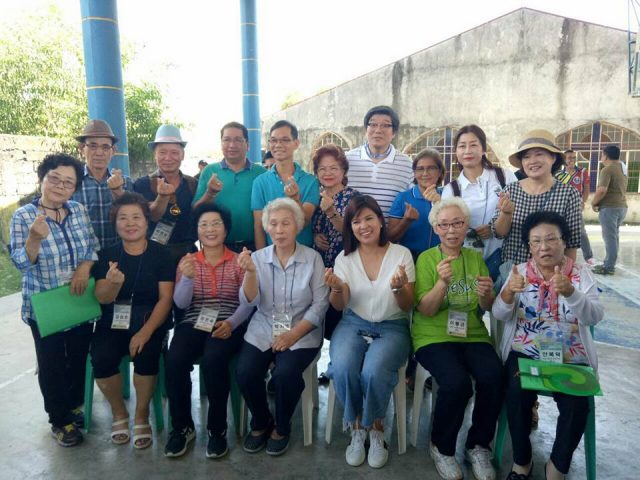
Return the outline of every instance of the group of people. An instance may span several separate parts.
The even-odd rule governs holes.
[[[38,379],[52,431],[59,445],[72,446],[81,442],[84,367],[89,352],[97,384],[112,408],[111,441],[146,449],[153,441],[148,409],[163,352],[172,429],[164,451],[169,458],[183,455],[196,434],[190,402],[192,366],[199,362],[208,398],[206,457],[219,459],[228,453],[226,405],[233,376],[251,413],[251,430],[242,442],[244,451],[282,455],[289,446],[291,418],[304,388],[303,371],[317,358],[324,338],[331,339],[328,376],[344,409],[343,424],[352,437],[344,457],[349,465],[382,468],[388,459],[383,420],[400,368],[413,358],[430,372],[438,386],[429,452],[442,479],[463,478],[454,450],[467,403],[476,390],[471,426],[465,441],[465,455],[478,479],[495,479],[490,447],[502,405],[506,405],[515,458],[508,480],[530,479],[533,468],[529,438],[535,393],[519,388],[518,357],[547,360],[560,349],[560,362],[598,367],[589,327],[604,317],[592,271],[575,258],[584,231],[582,213],[584,193],[556,178],[566,158],[545,129],[528,132],[508,160],[527,175],[522,180],[487,159],[487,140],[482,128],[471,124],[460,129],[453,144],[461,175],[443,187],[446,168],[437,150],[424,150],[411,159],[392,145],[401,122],[393,108],[377,105],[364,115],[365,144],[346,153],[332,144],[321,146],[312,157],[313,174],[305,171],[293,159],[299,144],[297,127],[285,120],[274,123],[267,140],[274,164],[269,170],[247,160],[248,131],[235,121],[220,129],[223,161],[203,167],[198,180],[180,172],[186,144],[176,126],[162,125],[150,143],[158,169],[135,181],[108,166],[118,141],[106,122],[92,119],[78,138],[83,163],[68,154],[49,154],[38,167],[39,196],[15,212],[11,225],[11,259],[24,274],[22,319],[32,328],[39,368]],[[41,338],[29,300],[33,294],[69,283],[72,294],[83,294],[91,275],[95,280],[95,294],[103,313],[96,322]],[[560,413],[555,443],[545,468],[547,478],[564,478],[574,452],[585,428],[589,405],[585,397],[554,394]],[[123,398],[119,362],[128,356],[133,364],[136,399],[133,427]],[[593,202],[604,212],[608,190],[625,189],[613,159]],[[504,324],[498,352],[481,317],[488,311]],[[274,410],[269,409],[266,377],[274,396]],[[610,222],[620,224],[618,211]]]

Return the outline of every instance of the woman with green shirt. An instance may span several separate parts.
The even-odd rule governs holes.
[[[476,395],[471,426],[465,445],[465,457],[471,464],[476,479],[493,480],[496,474],[491,464],[490,444],[493,438],[502,398],[502,367],[482,320],[483,311],[490,310],[494,299],[493,284],[481,253],[462,247],[469,224],[470,212],[464,201],[457,197],[444,200],[434,205],[429,215],[429,221],[441,240],[441,244],[422,253],[417,260],[415,293],[416,307],[413,317],[412,337],[416,360],[435,377],[438,387],[429,451],[441,478],[454,480],[464,478],[455,458],[456,439],[463,421],[466,406],[473,393],[472,377],[475,382]]]

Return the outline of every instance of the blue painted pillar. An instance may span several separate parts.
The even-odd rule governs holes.
[[[258,77],[257,39],[256,0],[240,0],[241,12],[242,69],[243,79],[243,121],[249,132],[249,160],[255,163],[261,163],[261,130],[259,100]]]
[[[118,151],[112,159],[111,166],[122,169],[129,176],[129,162],[124,101],[121,58],[119,40],[119,30],[117,20],[117,0],[80,0],[81,10],[88,107],[90,119],[99,119],[107,121],[119,139],[117,146]]]

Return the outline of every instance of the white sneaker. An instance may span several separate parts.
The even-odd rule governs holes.
[[[365,459],[365,447],[366,431],[363,429],[351,429],[351,444],[347,447],[345,456],[346,458],[346,462],[351,466],[361,466]]]
[[[465,449],[465,459],[471,464],[473,473],[477,480],[495,480],[496,476],[496,473],[491,463],[491,450],[476,445],[473,449]]]
[[[369,433],[370,444],[367,461],[370,467],[375,468],[382,468],[387,463],[388,457],[388,450],[384,440],[384,432],[373,429],[372,428]]]
[[[429,449],[430,455],[434,462],[439,475],[446,480],[463,480],[463,474],[454,456],[449,456],[441,454],[433,443],[430,441]]]
[[[593,257],[585,261],[585,264],[590,268],[595,266],[596,264],[596,262],[594,258]]]

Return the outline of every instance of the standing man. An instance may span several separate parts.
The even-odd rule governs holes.
[[[314,176],[305,172],[293,158],[294,152],[299,148],[298,129],[292,124],[284,119],[275,123],[270,129],[269,148],[275,160],[274,166],[267,172],[256,179],[252,189],[251,203],[254,219],[254,229],[256,249],[264,248],[271,240],[264,230],[262,224],[262,210],[273,199],[287,196],[297,202],[303,210],[305,219],[305,228],[297,235],[297,241],[309,247],[313,247],[313,235],[310,223],[313,214],[320,200],[318,179]]]
[[[148,143],[148,147],[154,152],[154,158],[158,169],[150,175],[139,178],[134,184],[134,190],[144,196],[150,203],[151,216],[150,233],[150,239],[168,247],[173,261],[177,264],[180,258],[187,253],[195,251],[196,234],[191,221],[191,207],[198,182],[192,177],[184,174],[179,170],[184,157],[184,149],[187,142],[182,140],[179,129],[172,125],[163,125],[158,128],[155,136],[155,140]]]
[[[609,145],[603,149],[600,159],[604,166],[600,172],[598,180],[598,185],[592,201],[592,206],[599,216],[606,253],[603,265],[596,266],[593,270],[596,274],[611,275],[615,274],[615,266],[619,249],[619,229],[626,215],[627,205],[625,196],[627,187],[628,179],[625,175],[620,160],[620,149],[614,145]]]
[[[204,160],[199,160],[198,165],[198,173],[193,177],[197,180],[199,180],[200,177],[203,170],[207,167],[208,163]]]
[[[578,166],[576,162],[576,152],[570,149],[564,152],[565,156],[565,168],[555,174],[556,178],[563,183],[571,186],[577,190],[581,194],[582,200],[582,205],[583,211],[590,193],[590,179],[587,170]],[[585,261],[590,267],[595,264],[592,251],[584,223],[583,221],[581,233],[581,247]]]
[[[386,218],[390,208],[397,194],[406,190],[413,183],[414,175],[412,168],[412,160],[406,155],[398,151],[391,143],[397,133],[400,123],[397,113],[391,108],[387,106],[377,106],[370,109],[364,117],[364,123],[366,138],[364,145],[351,150],[346,155],[349,165],[348,185],[363,194],[372,196],[378,203]]]
[[[223,155],[224,157],[221,162],[209,165],[202,171],[193,205],[194,208],[203,203],[213,202],[229,210],[231,214],[231,230],[227,232],[226,243],[229,248],[239,253],[245,247],[250,250],[255,250],[254,233],[254,220],[251,205],[251,196],[253,183],[257,177],[266,171],[261,165],[250,162],[246,156],[249,148],[247,128],[243,124],[236,122],[230,122],[223,126],[220,132]]]
[[[102,120],[90,120],[85,126],[81,134],[75,138],[79,143],[78,149],[81,156],[85,161],[84,172],[80,187],[73,195],[71,199],[85,205],[91,221],[94,232],[100,243],[101,250],[116,243],[117,237],[109,217],[113,200],[121,196],[124,192],[133,190],[133,182],[128,176],[124,176],[121,170],[108,168],[112,157],[116,151],[115,145],[118,141],[108,123]]]

